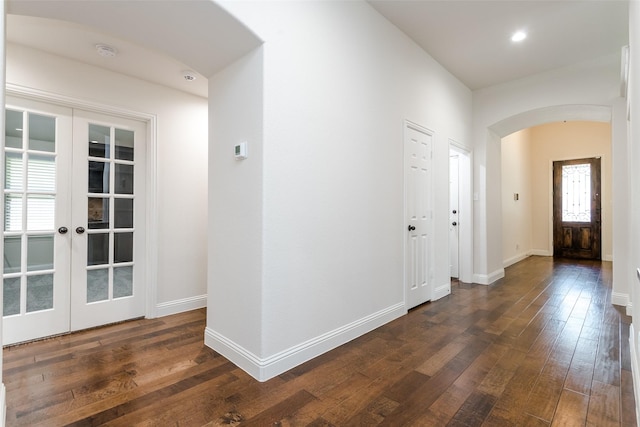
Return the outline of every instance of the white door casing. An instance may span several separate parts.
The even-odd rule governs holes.
[[[449,225],[450,268],[450,276],[453,278],[459,278],[459,156],[455,153],[450,154],[449,168],[450,184]]]
[[[409,309],[432,299],[433,221],[432,196],[432,154],[433,132],[413,123],[406,122],[404,139],[405,185],[405,215],[406,219],[405,228],[406,237],[405,250],[405,306]]]

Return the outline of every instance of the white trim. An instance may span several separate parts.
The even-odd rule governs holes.
[[[156,317],[161,317],[193,310],[203,308],[207,306],[207,294],[203,295],[197,296],[162,303],[158,303],[155,307],[155,311]]]
[[[625,294],[616,292],[612,292],[611,295],[611,304],[626,307],[630,303],[630,299],[628,294]]]
[[[606,255],[602,257],[601,258],[602,261],[613,262],[613,255],[609,254]]]
[[[4,427],[6,423],[6,389],[4,383],[0,383],[0,427]]]
[[[451,292],[451,284],[452,283],[448,282],[447,283],[442,285],[435,288],[433,293],[433,297],[432,301],[434,301],[444,297],[450,294]]]
[[[87,111],[112,115],[145,122],[147,127],[147,156],[146,160],[147,174],[146,208],[147,214],[146,244],[147,248],[145,264],[146,290],[146,317],[151,318],[156,317],[157,282],[157,165],[157,119],[156,115],[113,106],[23,86],[6,83],[4,94],[18,96],[24,98]]]
[[[629,342],[631,362],[633,384],[635,401],[636,403],[636,419],[640,420],[640,375],[638,363],[638,355],[636,349],[636,337],[633,322],[630,326],[629,337]]]
[[[539,249],[533,249],[529,251],[529,254],[532,256],[544,256],[548,257],[553,256],[553,253],[547,250]]]
[[[503,261],[503,267],[506,268],[519,262],[529,257],[531,255],[528,253],[522,253]]]
[[[473,282],[478,284],[489,285],[502,278],[505,276],[505,272],[504,267],[486,275],[474,273],[473,278]]]
[[[259,381],[266,381],[290,369],[316,357],[352,340],[407,313],[404,302],[401,302],[365,317],[294,346],[266,358],[261,358],[207,326],[205,330],[205,344],[225,357]]]

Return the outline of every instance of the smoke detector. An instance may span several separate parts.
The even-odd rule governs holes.
[[[188,70],[184,71],[183,72],[183,78],[187,81],[192,81],[196,80],[196,76],[195,72]]]
[[[104,57],[114,57],[118,54],[117,50],[113,47],[103,44],[97,44],[95,47],[97,51],[98,54]]]

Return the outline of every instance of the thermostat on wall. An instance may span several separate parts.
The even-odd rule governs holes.
[[[235,145],[234,152],[234,153],[236,160],[242,160],[247,158],[248,157],[247,152],[247,142],[242,142],[240,143]]]

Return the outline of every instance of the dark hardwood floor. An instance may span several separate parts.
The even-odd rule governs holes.
[[[628,337],[630,320],[621,308],[611,306],[611,263],[557,260],[533,256],[507,269],[506,277],[490,286],[455,283],[450,296],[414,309],[407,315],[263,384],[256,381],[222,357],[203,345],[204,309],[158,319],[134,321],[4,349],[4,379],[7,389],[7,425],[39,426],[207,426],[230,425],[275,426],[599,426],[636,426]]]

